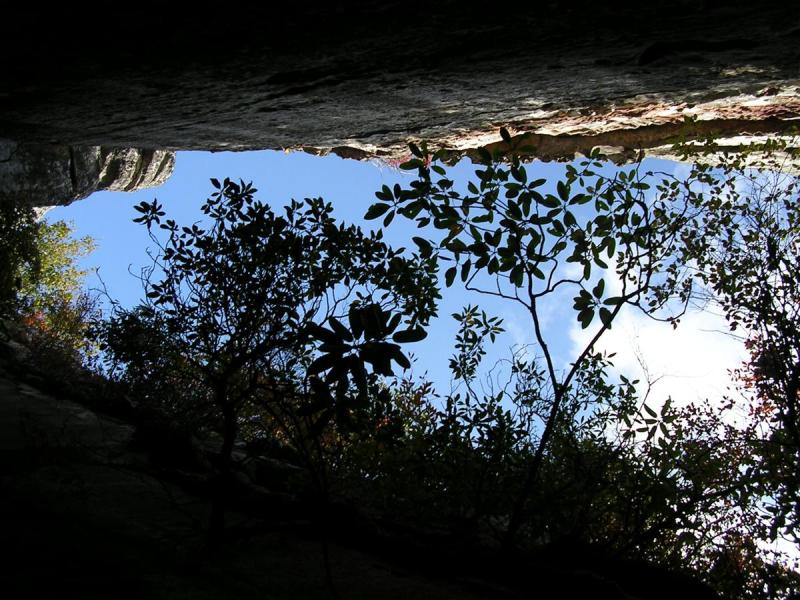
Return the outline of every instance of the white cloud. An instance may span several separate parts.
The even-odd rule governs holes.
[[[528,315],[523,314],[521,310],[515,312],[511,310],[507,310],[502,313],[503,322],[502,325],[510,338],[514,347],[522,348],[527,346],[532,343],[533,339],[531,332],[530,319]]]
[[[666,323],[655,321],[633,308],[622,312],[598,343],[595,349],[616,353],[613,361],[619,373],[641,380],[640,391],[645,390],[646,380],[655,381],[651,393],[652,405],[659,406],[670,396],[676,406],[708,399],[712,401],[721,399],[732,387],[730,371],[740,366],[747,357],[742,341],[727,334],[728,327],[723,317],[706,311],[694,310],[683,317],[676,330]],[[570,331],[574,357],[586,346],[599,324],[594,324],[585,331],[575,322]]]

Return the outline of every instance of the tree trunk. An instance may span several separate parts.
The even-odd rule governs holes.
[[[217,400],[223,415],[223,441],[220,451],[218,472],[214,479],[212,487],[212,500],[209,533],[210,537],[210,543],[212,550],[219,548],[223,538],[225,522],[225,516],[232,479],[232,469],[233,465],[232,454],[238,431],[235,409],[228,401],[226,392],[217,392]]]

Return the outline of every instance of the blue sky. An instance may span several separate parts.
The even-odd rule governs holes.
[[[171,218],[184,225],[201,219],[200,205],[211,191],[209,177],[252,180],[259,191],[256,197],[278,208],[292,199],[321,196],[333,204],[337,219],[362,225],[366,230],[377,227],[380,221],[365,222],[363,216],[380,186],[409,181],[410,175],[376,162],[345,160],[335,156],[317,157],[308,154],[262,151],[242,153],[178,152],[174,175],[162,186],[133,193],[100,192],[70,206],[53,209],[45,216],[50,221],[62,219],[73,222],[76,236],[90,235],[97,241],[97,250],[84,261],[83,267],[99,267],[99,274],[111,295],[125,306],[135,305],[142,296],[141,283],[128,272],[149,264],[147,248],[153,246],[144,227],[133,223],[135,204],[158,198]],[[601,340],[597,349],[617,353],[614,362],[618,371],[642,380],[638,391],[645,394],[648,378],[653,384],[648,404],[656,409],[669,396],[676,405],[706,399],[719,400],[730,387],[730,369],[737,367],[746,356],[742,343],[728,335],[724,318],[709,311],[694,311],[684,317],[677,331],[631,310],[620,314],[613,327]],[[432,323],[426,340],[405,347],[416,356],[414,374],[426,374],[441,395],[450,392],[448,360],[452,353],[457,323],[449,316],[467,304],[479,304],[487,313],[503,318],[506,334],[500,335],[484,360],[484,373],[501,358],[508,358],[510,347],[533,342],[529,316],[516,306],[502,300],[465,291],[457,282],[451,289],[444,288],[439,310],[440,318]],[[568,298],[555,298],[543,315],[545,332],[557,363],[564,367],[578,355],[590,336],[590,330],[580,330]],[[414,247],[410,237],[419,233],[413,224],[398,217],[386,232],[387,241],[396,246]],[[536,162],[527,165],[529,178],[551,178],[550,187],[563,175],[565,164]],[[447,173],[459,188],[464,188],[475,166],[464,160]],[[648,161],[646,168],[679,174],[688,172],[688,166],[662,161]],[[100,279],[95,275],[88,276],[87,287],[99,287]],[[794,549],[789,547],[789,555],[796,556]]]
[[[347,160],[335,156],[319,157],[299,152],[260,151],[256,152],[178,152],[174,175],[162,186],[132,193],[100,192],[70,206],[57,208],[46,214],[49,221],[62,219],[73,222],[76,236],[89,235],[97,241],[97,250],[83,262],[85,267],[98,267],[100,276],[92,275],[87,280],[88,287],[99,287],[101,278],[111,296],[127,307],[136,304],[142,295],[140,282],[130,274],[150,262],[146,252],[152,244],[144,227],[131,221],[138,215],[132,207],[137,203],[158,198],[171,218],[184,225],[201,219],[200,205],[212,190],[209,177],[251,180],[258,189],[257,197],[275,207],[281,207],[292,198],[322,197],[333,204],[336,217],[344,222],[361,224],[366,230],[378,227],[380,220],[364,221],[363,216],[380,186],[410,181],[411,175],[376,162]],[[506,331],[489,350],[483,365],[490,368],[499,358],[508,358],[510,347],[533,342],[529,316],[518,307],[506,301],[465,291],[457,282],[452,288],[444,289],[438,319],[432,324],[427,340],[405,347],[418,358],[413,371],[420,376],[425,371],[442,394],[450,390],[449,358],[452,354],[457,325],[450,315],[468,304],[478,304],[491,315],[503,318]],[[718,354],[717,341],[691,338],[684,341],[671,329],[653,325],[633,314],[623,317],[605,346],[620,353],[620,366],[627,372],[638,369],[639,354],[646,353],[648,363],[662,364],[664,355],[681,355],[680,348],[690,346],[696,352],[706,352],[709,346]],[[544,313],[544,325],[557,363],[565,365],[573,359],[585,336],[576,323],[570,300],[557,298]],[[419,233],[413,224],[398,217],[384,234],[393,246],[413,247],[410,237]],[[536,162],[527,166],[530,179],[544,177],[555,183],[563,173],[565,164]],[[447,173],[463,189],[475,167],[465,159]],[[689,382],[688,393],[708,374],[704,372],[687,378],[678,367],[675,384]],[[726,350],[712,378],[723,382],[732,355]],[[674,164],[654,161],[646,166],[672,171]],[[714,329],[717,325],[702,321],[696,327]],[[666,372],[674,369],[674,362],[660,368]]]
[[[146,250],[153,245],[144,227],[131,221],[139,214],[132,208],[137,203],[158,198],[168,215],[182,225],[204,218],[199,208],[212,189],[209,177],[240,179],[253,182],[258,190],[257,197],[275,207],[284,206],[291,198],[322,197],[333,204],[336,217],[341,221],[360,224],[367,230],[377,228],[381,220],[365,221],[363,216],[370,204],[377,201],[373,193],[385,184],[391,186],[396,182],[409,183],[412,175],[376,162],[346,160],[333,155],[318,157],[299,152],[260,151],[256,152],[178,152],[174,175],[162,186],[132,193],[116,192],[99,192],[68,207],[58,207],[47,214],[48,221],[63,219],[74,223],[76,236],[90,235],[97,241],[97,250],[83,262],[86,267],[99,267],[99,278],[93,274],[86,280],[89,287],[99,286],[101,277],[111,296],[126,306],[133,306],[142,297],[141,284],[129,272],[129,268],[134,272],[149,262]],[[441,391],[449,389],[448,359],[451,353],[457,325],[450,315],[469,303],[480,303],[488,313],[505,318],[512,329],[498,339],[495,348],[497,357],[503,355],[512,344],[527,340],[520,332],[525,316],[509,305],[489,297],[472,294],[456,286],[444,291],[439,313],[441,317],[434,322],[425,341],[405,347],[418,358],[413,370],[420,375],[426,371]],[[418,232],[412,223],[398,217],[385,232],[386,240],[394,246],[415,247],[410,238]],[[464,185],[475,168],[469,161],[463,161],[451,170],[450,176]],[[541,169],[554,175],[562,171],[563,166],[541,164]]]

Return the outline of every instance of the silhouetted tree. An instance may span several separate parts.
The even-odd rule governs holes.
[[[158,249],[153,265],[142,274],[147,302],[133,309],[116,311],[104,333],[105,345],[124,380],[134,383],[144,399],[167,405],[174,415],[185,411],[195,418],[194,426],[211,417],[222,437],[211,523],[212,536],[218,540],[222,530],[224,509],[233,467],[233,452],[240,430],[240,411],[258,400],[266,410],[282,403],[300,403],[301,415],[311,421],[307,431],[318,434],[331,419],[348,420],[369,401],[367,365],[378,375],[392,375],[392,363],[409,366],[398,343],[424,338],[423,327],[434,313],[437,296],[435,261],[414,256],[407,258],[383,243],[381,233],[364,234],[358,227],[338,225],[331,216],[332,208],[321,199],[293,200],[280,215],[254,198],[255,189],[249,183],[212,180],[215,190],[201,208],[210,221],[182,227],[168,218],[157,201],[136,206]],[[166,398],[158,398],[166,386],[172,388]],[[155,234],[160,230],[167,236],[163,243]],[[404,314],[407,328],[397,330]]]
[[[800,202],[797,153],[784,142],[773,141],[742,154],[724,156],[719,164],[695,164],[689,179],[703,183],[705,188],[695,197],[695,203],[702,211],[702,218],[695,220],[685,237],[685,254],[696,263],[699,278],[710,292],[708,300],[721,306],[732,330],[742,335],[752,358],[738,373],[746,392],[754,395],[750,416],[765,426],[768,433],[753,442],[760,456],[765,496],[769,496],[768,509],[773,515],[772,539],[783,533],[799,543],[800,510]]]
[[[438,239],[413,238],[423,256],[451,262],[445,274],[446,285],[451,286],[459,276],[466,288],[521,304],[530,315],[531,325],[544,366],[540,374],[548,394],[537,412],[543,424],[508,524],[507,543],[511,544],[522,522],[526,504],[534,488],[575,378],[594,358],[593,348],[625,305],[633,305],[654,316],[682,286],[682,266],[673,260],[681,229],[687,221],[691,207],[687,203],[675,204],[667,193],[648,200],[649,184],[638,170],[619,170],[610,178],[597,173],[602,166],[596,155],[581,163],[580,170],[568,165],[565,178],[557,183],[553,194],[541,191],[545,179],[530,180],[517,154],[512,152],[507,166],[484,150],[477,182],[469,182],[467,193],[458,192],[437,160],[443,156],[412,145],[413,158],[400,168],[417,171],[417,178],[408,189],[385,187],[375,195],[381,200],[369,209],[367,218],[385,217],[386,224],[397,214],[416,221],[421,228],[430,225],[439,233]],[[542,305],[561,293],[572,293],[577,319],[585,330],[600,318],[592,337],[562,374],[558,369],[542,327]],[[507,143],[512,141],[506,130],[500,131]],[[605,285],[613,277],[620,286]]]
[[[522,305],[530,315],[537,358],[525,352],[513,357],[510,382],[480,394],[473,385],[484,337],[493,336],[495,325],[474,306],[458,316],[462,325],[451,367],[464,392],[446,397],[444,410],[425,416],[416,452],[444,457],[415,467],[432,507],[439,489],[442,505],[462,505],[465,513],[505,531],[505,544],[512,545],[524,528],[524,541],[593,545],[613,554],[642,556],[677,569],[690,568],[720,591],[735,597],[759,598],[790,594],[800,579],[780,558],[763,549],[763,542],[796,530],[798,467],[796,433],[797,371],[797,177],[785,172],[769,187],[769,176],[740,156],[709,165],[696,163],[687,177],[644,171],[640,164],[606,174],[597,154],[568,167],[561,182],[530,181],[507,132],[501,132],[512,154],[494,157],[485,152],[475,180],[460,192],[438,160],[445,155],[412,145],[413,158],[400,167],[418,173],[408,188],[384,186],[366,216],[390,223],[397,215],[415,220],[426,236],[413,238],[421,253],[449,264],[444,278],[448,287],[460,278],[466,288]],[[594,350],[625,304],[677,326],[690,301],[710,295],[723,306],[733,328],[747,328],[754,355],[749,380],[761,393],[745,422],[727,420],[747,399],[717,399],[718,405],[702,404],[676,408],[666,401],[658,410],[637,393],[635,380],[610,381],[610,358]],[[593,334],[563,372],[558,371],[541,324],[544,304],[561,301],[569,293],[578,322],[586,330],[600,317]],[[771,533],[763,511],[773,511]],[[769,144],[759,151],[785,150]]]

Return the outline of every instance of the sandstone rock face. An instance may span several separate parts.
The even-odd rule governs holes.
[[[0,37],[5,56],[0,79],[0,136],[20,141],[75,146],[212,150],[291,149],[356,158],[402,159],[409,140],[423,140],[461,154],[499,141],[498,128],[504,126],[536,148],[535,155],[547,159],[568,157],[595,146],[607,146],[623,157],[640,148],[663,148],[679,138],[710,135],[730,139],[787,132],[800,118],[800,4],[776,1],[596,2],[582,0],[533,3],[524,8],[456,0],[364,3],[353,0],[302,3],[276,8],[230,0],[221,13],[214,2],[199,2],[191,12],[168,8],[152,0],[102,9],[104,24],[93,23],[92,7],[16,8],[11,22],[27,24],[40,35]]]
[[[0,140],[0,202],[18,200],[40,207],[66,204],[100,190],[119,191],[130,191],[160,185],[171,175],[174,165],[174,153],[165,150],[112,149],[96,146],[74,146],[35,144],[21,144],[7,140]]]

